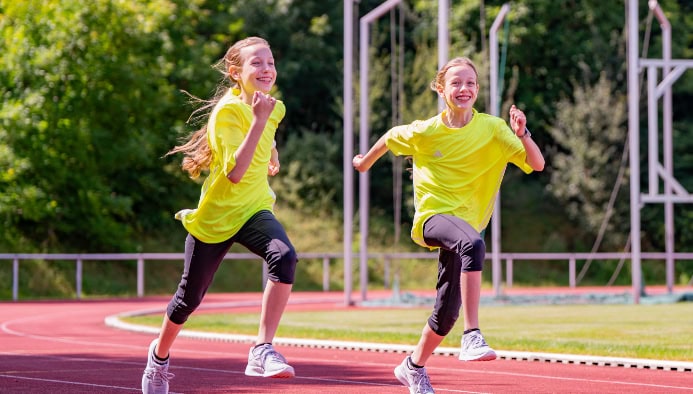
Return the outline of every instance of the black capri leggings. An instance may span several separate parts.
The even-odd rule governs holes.
[[[428,323],[432,330],[438,335],[445,336],[450,332],[459,316],[461,304],[461,272],[482,271],[485,254],[485,243],[479,233],[465,221],[452,215],[437,214],[428,219],[424,225],[423,233],[426,244],[433,247],[440,247],[439,252],[437,290],[436,302]]]
[[[184,270],[177,290],[167,308],[168,317],[173,323],[183,324],[194,310],[199,306],[207,291],[220,264],[233,244],[237,242],[246,247],[253,253],[263,258],[268,266],[268,277],[271,281],[289,284],[293,284],[297,260],[297,255],[283,227],[270,211],[260,211],[249,219],[237,234],[224,242],[213,244],[202,242],[190,234],[186,237]]]

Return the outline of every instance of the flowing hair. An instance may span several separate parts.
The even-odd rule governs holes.
[[[212,110],[229,88],[229,81],[233,81],[232,86],[238,86],[238,81],[234,80],[229,71],[231,66],[242,67],[243,60],[240,53],[243,48],[258,44],[269,46],[268,42],[264,39],[259,37],[248,37],[233,44],[227,51],[223,58],[218,61],[213,67],[222,73],[222,79],[213,98],[209,100],[200,99],[186,92],[192,102],[201,106],[192,112],[187,122],[197,121],[209,117]],[[183,170],[187,172],[192,179],[197,179],[203,171],[208,170],[212,160],[212,153],[207,138],[207,123],[205,119],[204,126],[190,134],[182,144],[171,149],[165,156],[180,153],[184,154],[181,166]]]

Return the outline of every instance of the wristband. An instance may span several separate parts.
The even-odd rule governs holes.
[[[531,133],[528,128],[525,127],[525,131],[524,134],[518,136],[518,138],[523,139],[529,137],[531,137]]]

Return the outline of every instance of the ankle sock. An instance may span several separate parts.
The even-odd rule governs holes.
[[[408,368],[413,370],[415,369],[419,369],[424,367],[419,365],[418,365],[414,363],[413,362],[410,356],[409,358],[408,356],[407,360],[407,364]]]
[[[169,356],[163,359],[157,356],[156,354],[152,353],[152,361],[160,365],[164,365],[168,362],[169,358]]]
[[[476,331],[480,331],[480,329],[478,328],[473,328],[471,329],[465,330],[464,333],[465,335],[471,332]]]

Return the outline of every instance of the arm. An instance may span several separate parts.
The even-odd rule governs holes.
[[[522,143],[526,152],[526,163],[536,171],[543,171],[545,164],[545,160],[541,151],[534,141],[532,139],[526,127],[526,118],[523,112],[512,105],[510,111],[510,121],[511,127]]]
[[[276,175],[279,171],[280,166],[278,154],[278,150],[274,147],[273,147],[271,152],[271,156],[268,171],[268,175],[272,176]]]
[[[254,116],[248,133],[243,141],[238,148],[234,155],[236,160],[236,164],[232,170],[227,174],[227,178],[234,183],[240,182],[249,167],[255,152],[255,150],[264,130],[267,121],[277,101],[270,96],[257,91],[253,94],[252,107]]]
[[[371,148],[365,155],[359,154],[354,157],[352,161],[354,168],[360,172],[368,171],[373,164],[388,151],[388,149],[385,143],[386,135],[383,135]]]

